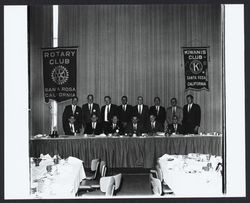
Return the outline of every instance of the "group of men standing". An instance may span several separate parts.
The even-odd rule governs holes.
[[[143,103],[143,97],[138,95],[136,107],[129,104],[127,96],[121,96],[121,105],[118,106],[112,103],[110,96],[105,96],[104,99],[105,104],[101,107],[96,103],[94,103],[94,96],[90,94],[87,97],[87,103],[82,105],[82,108],[77,105],[78,101],[77,97],[72,98],[72,104],[65,107],[63,114],[63,127],[65,134],[70,135],[81,133],[88,134],[95,134],[97,135],[102,133],[109,134],[135,134],[147,133],[152,134],[158,132],[166,132],[170,134],[197,134],[200,124],[201,114],[200,105],[193,103],[193,95],[186,95],[187,103],[183,108],[177,105],[177,98],[171,98],[171,106],[166,109],[161,105],[159,96],[154,98],[154,105],[149,108],[148,106]]]

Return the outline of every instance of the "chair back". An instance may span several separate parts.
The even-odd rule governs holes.
[[[104,192],[106,196],[113,196],[114,188],[115,181],[114,177],[110,176],[108,177],[101,177],[100,182],[100,188],[101,192]]]
[[[103,166],[107,164],[106,163],[105,161],[102,161],[101,160],[99,169],[100,173],[101,178],[102,176]]]
[[[161,196],[162,194],[162,185],[160,180],[156,178],[153,177],[151,173],[150,176],[151,182],[153,193],[156,195]]]
[[[105,165],[103,165],[101,175],[101,177],[105,177],[106,175],[107,170],[107,166]]]
[[[96,171],[98,167],[98,165],[100,161],[100,159],[93,159],[91,162],[91,171]]]
[[[92,179],[94,179],[92,180],[96,179],[99,171],[98,169],[99,169],[100,162],[97,162],[96,169]]]
[[[156,166],[157,174],[158,178],[160,181],[161,183],[163,180],[163,174],[161,169],[159,165]]]
[[[115,190],[118,190],[120,186],[121,182],[122,174],[121,173],[113,176],[115,180]]]

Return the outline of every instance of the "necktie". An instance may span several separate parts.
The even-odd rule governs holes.
[[[139,105],[139,114],[143,113],[142,112],[141,105]]]
[[[93,105],[89,104],[89,111],[92,112],[92,106]]]
[[[75,113],[75,109],[76,107],[77,106],[73,105],[72,109],[73,115]]]
[[[113,124],[113,129],[117,128],[116,127],[116,124]]]
[[[151,126],[153,130],[154,128],[154,122],[151,122]]]
[[[95,122],[92,123],[92,128],[95,129]]]
[[[127,106],[123,105],[123,110],[126,111],[126,107]]]
[[[73,127],[71,123],[70,126],[71,132],[73,132]]]
[[[174,124],[174,128],[176,132],[177,129],[177,124]]]
[[[190,112],[191,106],[189,103],[188,108],[188,112]]]

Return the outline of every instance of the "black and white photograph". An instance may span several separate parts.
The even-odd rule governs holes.
[[[236,55],[244,53],[244,40],[240,38],[234,39],[239,43],[226,39],[228,27],[243,33],[244,29],[244,5],[208,4],[133,4],[38,5],[4,6],[5,22],[9,19],[14,19],[10,24],[5,23],[5,39],[14,39],[7,32],[11,23],[17,23],[17,29],[21,27],[17,16],[13,18],[12,14],[22,9],[24,16],[24,32],[20,31],[20,37],[25,33],[25,40],[21,43],[24,65],[15,68],[22,72],[25,84],[19,84],[19,74],[10,68],[18,59],[6,60],[12,53],[13,45],[5,41],[5,81],[13,84],[10,74],[14,74],[17,79],[13,82],[21,88],[7,98],[12,99],[12,105],[6,104],[8,108],[21,108],[21,103],[26,106],[22,109],[24,116],[19,117],[25,124],[16,127],[6,120],[12,117],[5,109],[5,147],[13,141],[8,136],[8,126],[19,132],[25,143],[22,147],[24,161],[17,161],[26,174],[22,178],[27,184],[26,194],[16,196],[11,190],[11,178],[6,178],[6,199],[106,199],[204,197],[241,197],[245,195],[245,147],[244,76],[244,57]],[[11,167],[11,155],[6,147],[5,167]],[[232,64],[238,64],[238,73],[228,74],[233,69]],[[236,27],[230,25],[230,12],[235,14],[233,22]],[[235,50],[235,57],[226,57],[229,52]],[[24,91],[24,101],[16,104]],[[234,75],[239,82],[228,81]],[[229,65],[226,59],[237,60]],[[230,47],[230,43],[239,45],[234,49]],[[240,163],[240,168],[236,175],[235,169]],[[7,176],[11,176],[11,172],[5,168]],[[238,101],[232,100],[230,96],[238,98]]]

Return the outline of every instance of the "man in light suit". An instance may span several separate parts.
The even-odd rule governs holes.
[[[154,103],[155,105],[150,107],[149,114],[152,115],[150,114],[156,115],[156,121],[160,122],[163,127],[166,119],[166,111],[164,107],[162,106],[160,106],[160,99],[159,97],[155,97],[154,99]]]
[[[198,130],[200,125],[201,114],[201,110],[199,105],[194,103],[193,102],[193,96],[191,95],[186,95],[187,103],[183,108],[183,118],[182,125],[183,123],[184,133],[187,134],[198,134]]]
[[[138,104],[135,106],[134,106],[133,110],[133,114],[136,115],[139,121],[143,126],[144,127],[146,128],[148,124],[149,120],[149,111],[148,106],[143,104],[143,98],[142,96],[138,96],[137,101]]]
[[[116,105],[111,103],[111,97],[109,96],[105,96],[104,98],[105,104],[106,105],[102,106],[101,111],[101,118],[102,124],[104,129],[108,129],[106,128],[110,125],[112,117],[115,115],[117,115],[117,107]]]
[[[81,129],[82,123],[82,111],[81,107],[77,106],[78,101],[78,97],[73,97],[72,100],[72,104],[65,107],[62,118],[64,132],[65,132],[68,124],[68,118],[72,115],[74,115],[74,117],[76,121],[75,120],[75,125],[77,125],[77,128],[80,129]]]
[[[181,124],[178,123],[178,118],[175,114],[172,119],[172,124],[169,124],[168,127],[168,133],[171,134],[181,134],[183,133],[183,129]]]
[[[98,116],[96,114],[92,114],[91,117],[91,122],[88,122],[86,125],[84,132],[84,134],[90,134],[99,135],[103,132],[102,125],[99,121],[98,123]]]
[[[182,123],[183,113],[182,108],[178,106],[177,105],[177,100],[176,98],[172,98],[171,101],[171,106],[167,108],[167,117],[166,122],[167,120],[167,125],[172,124],[172,120],[173,116],[175,116],[176,115],[178,119],[178,123],[180,124]]]
[[[82,105],[82,124],[85,129],[87,123],[91,122],[91,116],[92,114],[96,114],[99,119],[100,117],[100,109],[99,105],[93,102],[94,100],[94,96],[91,94],[90,93],[87,97],[87,103]]]
[[[128,122],[130,122],[132,117],[133,111],[133,107],[127,103],[127,96],[122,96],[121,101],[122,104],[118,107],[118,115],[119,119],[123,126],[125,128]]]

